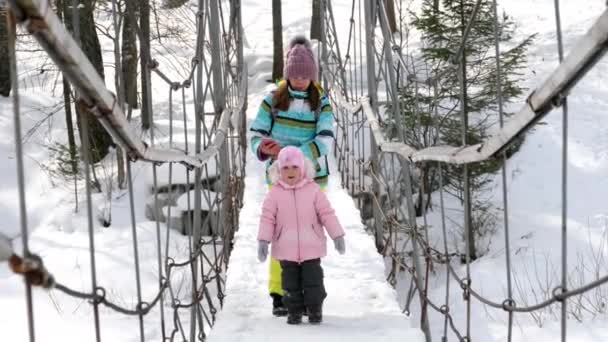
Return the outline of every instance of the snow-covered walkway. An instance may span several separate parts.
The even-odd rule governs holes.
[[[325,284],[328,295],[324,305],[324,322],[318,326],[309,325],[305,319],[301,326],[287,325],[285,317],[275,318],[271,312],[271,301],[267,288],[269,262],[261,263],[257,261],[257,231],[262,202],[267,191],[264,181],[264,166],[248,151],[245,186],[244,203],[240,216],[240,227],[236,235],[227,275],[226,297],[225,306],[218,316],[218,320],[210,333],[208,342],[246,341],[254,342],[261,341],[317,342],[324,341],[403,341],[414,342],[423,340],[423,336],[419,329],[410,327],[410,321],[399,309],[396,293],[385,280],[383,260],[377,252],[371,236],[365,232],[358,210],[350,196],[340,185],[339,175],[333,166],[327,193],[346,232],[346,254],[340,255],[334,250],[332,241],[328,238],[328,256],[322,260],[325,276]],[[253,95],[248,114],[249,123],[257,113],[258,96]]]

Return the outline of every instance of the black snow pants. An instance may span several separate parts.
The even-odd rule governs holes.
[[[327,296],[323,281],[323,270],[321,266],[321,261],[318,257],[317,259],[307,260],[301,263],[289,261],[280,261],[282,269],[282,284],[284,292],[283,300],[289,312],[297,313],[302,312],[307,308],[310,310],[314,309],[321,308],[323,301]]]

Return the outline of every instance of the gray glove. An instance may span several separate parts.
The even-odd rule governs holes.
[[[258,259],[260,262],[264,262],[266,259],[268,255],[268,250],[269,242],[267,241],[260,240],[258,243]]]
[[[335,248],[340,254],[344,254],[345,252],[345,243],[344,236],[339,236],[341,237],[337,237],[334,241],[334,244]]]

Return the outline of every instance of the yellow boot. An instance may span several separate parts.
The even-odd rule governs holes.
[[[270,295],[273,299],[273,315],[278,316],[284,316],[288,314],[287,309],[284,305],[282,300],[284,293],[282,287],[282,280],[281,282],[282,271],[280,263],[275,259],[271,257],[270,260],[270,268],[269,291]]]

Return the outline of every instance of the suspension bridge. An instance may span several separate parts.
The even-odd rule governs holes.
[[[145,61],[155,80],[168,88],[168,133],[159,135],[153,124],[144,140],[129,124],[122,104],[106,86],[80,48],[77,39],[64,26],[47,0],[10,0],[10,19],[33,36],[77,91],[77,105],[101,124],[125,153],[128,190],[129,237],[132,260],[135,295],[131,305],[112,296],[98,269],[100,237],[95,231],[89,164],[85,163],[87,252],[88,288],[65,282],[31,248],[23,162],[18,61],[15,52],[16,31],[9,31],[17,171],[19,192],[20,246],[4,247],[11,270],[24,277],[25,316],[28,340],[62,340],[66,332],[43,329],[44,315],[37,314],[38,290],[85,301],[91,329],[88,340],[121,340],[119,336],[105,334],[106,326],[117,323],[130,332],[128,340],[232,341],[281,339],[302,340],[347,340],[475,341],[472,324],[488,312],[504,318],[504,340],[513,341],[515,314],[535,312],[554,305],[559,312],[561,341],[568,341],[568,302],[573,298],[608,283],[606,273],[573,289],[568,280],[568,139],[568,93],[591,71],[608,49],[608,10],[601,14],[587,29],[567,55],[563,53],[559,1],[554,5],[559,63],[527,97],[512,116],[504,119],[499,57],[496,93],[498,128],[490,138],[471,145],[467,137],[470,123],[462,106],[461,143],[453,146],[411,146],[404,128],[400,89],[435,88],[447,75],[415,72],[391,30],[385,1],[349,1],[348,36],[338,38],[338,23],[331,0],[320,0],[322,39],[317,43],[322,83],[331,98],[337,127],[328,197],[335,203],[343,203],[338,214],[347,229],[347,255],[330,254],[324,263],[328,293],[324,325],[290,331],[282,321],[272,317],[265,288],[266,266],[255,261],[257,217],[265,192],[262,167],[247,150],[247,119],[254,115],[261,97],[248,93],[248,67],[244,53],[243,13],[247,5],[239,0],[199,0],[195,18],[197,32],[191,67],[186,79],[172,79],[166,66],[153,60]],[[507,150],[548,114],[556,115],[563,114],[562,172],[561,193],[562,199],[559,247],[561,255],[559,284],[550,289],[550,297],[532,304],[516,302],[507,194]],[[503,234],[505,274],[495,275],[506,288],[504,297],[488,297],[481,291],[471,270],[475,252],[471,219],[470,166],[485,161],[501,162],[504,226],[494,239]],[[443,188],[447,170],[458,165],[464,184],[462,226],[464,230],[464,252],[455,254],[447,230]],[[413,199],[422,180],[416,169],[423,165],[437,175],[439,200],[432,209],[441,219],[434,238],[430,237],[426,205],[419,214]],[[154,192],[148,207],[154,218],[143,230],[136,219],[136,209],[146,204],[136,202],[133,168],[142,165],[149,169]],[[446,73],[461,74],[470,30],[482,0],[478,0]],[[430,292],[431,278],[441,272],[444,285],[441,299]],[[406,296],[400,308],[391,285],[396,285],[399,277]],[[89,160],[87,138],[83,139],[83,159]],[[495,35],[495,56],[500,56],[499,33]],[[437,120],[429,134],[438,134],[442,120]],[[174,248],[176,240],[188,247],[186,251]],[[82,117],[84,137],[87,133],[87,115]],[[494,2],[494,29],[499,20]],[[478,312],[475,303],[484,305],[485,312]],[[150,82],[143,90],[151,94]]]

